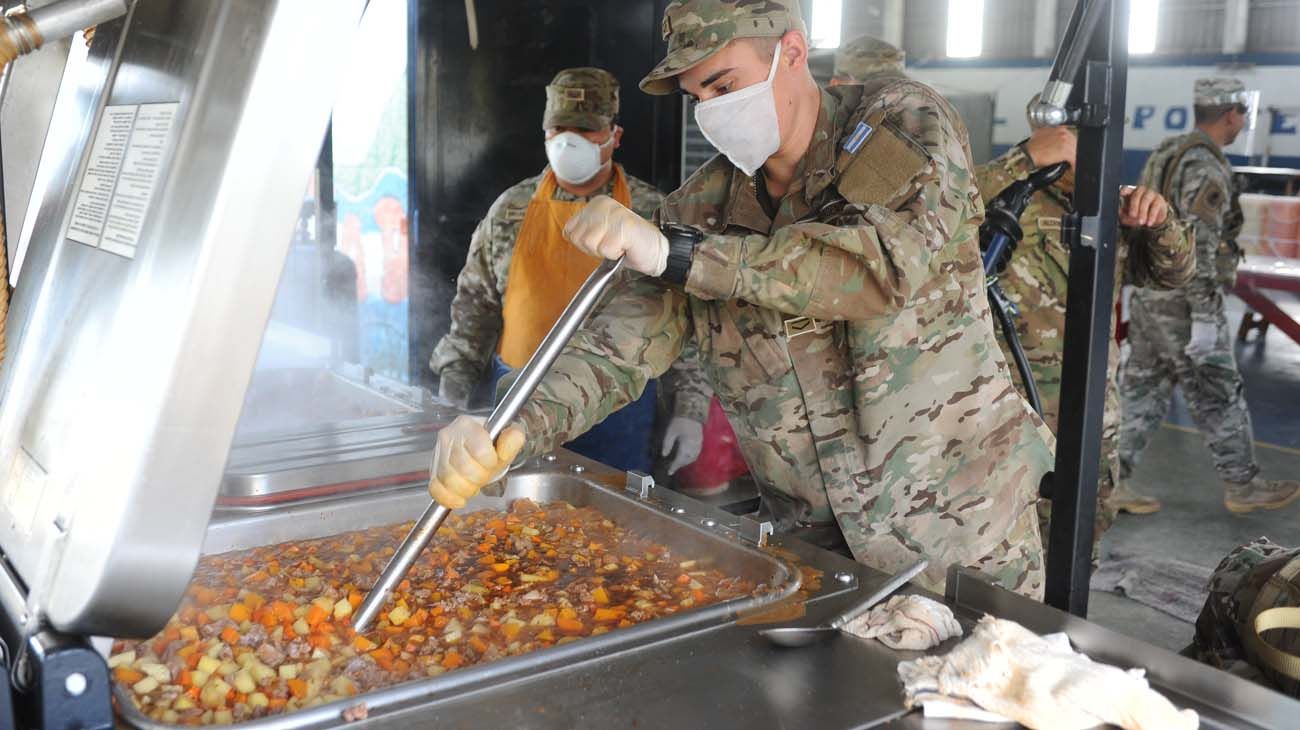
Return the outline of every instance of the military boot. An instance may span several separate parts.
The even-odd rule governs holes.
[[[1224,499],[1225,507],[1232,513],[1243,514],[1258,510],[1272,510],[1284,507],[1300,498],[1300,482],[1289,480],[1267,480],[1257,476],[1245,484],[1229,484]]]
[[[1110,505],[1118,512],[1125,512],[1136,515],[1154,514],[1162,508],[1161,502],[1156,498],[1138,493],[1132,490],[1125,481],[1119,480],[1109,498]]]

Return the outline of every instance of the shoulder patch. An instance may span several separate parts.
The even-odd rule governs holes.
[[[909,185],[927,166],[929,159],[923,148],[905,137],[884,120],[884,111],[878,111],[862,123],[846,139],[839,162],[841,170],[836,186],[840,194],[849,202],[859,205],[879,204],[887,207],[905,192]]]
[[[862,146],[868,140],[875,128],[863,121],[859,121],[854,131],[845,141],[843,145],[843,149],[850,154],[856,154]]]
[[[1208,178],[1201,186],[1192,204],[1190,213],[1202,221],[1208,223],[1216,223],[1224,213],[1228,201],[1226,193],[1217,181]]]

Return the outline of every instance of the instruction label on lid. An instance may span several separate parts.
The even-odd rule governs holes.
[[[174,125],[179,102],[131,105],[114,105],[106,107],[91,150],[91,154],[79,188],[67,236],[71,240],[128,258],[134,258],[142,228],[163,166],[163,154]]]

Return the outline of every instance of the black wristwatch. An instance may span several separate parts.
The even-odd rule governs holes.
[[[686,283],[687,278],[696,248],[704,236],[703,232],[694,227],[676,223],[661,224],[661,231],[668,241],[669,246],[666,267],[660,278],[671,283],[682,285]]]

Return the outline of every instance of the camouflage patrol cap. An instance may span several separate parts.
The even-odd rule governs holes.
[[[839,47],[834,56],[834,78],[854,82],[861,82],[871,77],[884,73],[904,73],[906,52],[882,40],[869,36],[863,36]]]
[[[1227,77],[1216,78],[1201,78],[1196,80],[1194,84],[1194,104],[1198,106],[1214,106],[1238,103],[1243,104],[1250,104],[1250,95],[1245,86],[1239,79]]]
[[[576,127],[587,130],[596,131],[609,128],[619,109],[619,82],[613,75],[602,69],[591,67],[581,67],[561,70],[546,88],[547,99],[543,122],[543,129],[559,127]]]
[[[663,95],[671,93],[678,88],[675,77],[714,55],[735,38],[781,38],[787,31],[795,30],[806,34],[798,0],[673,0],[665,10],[662,26],[662,38],[669,44],[666,56],[640,83],[640,88],[648,94]]]

